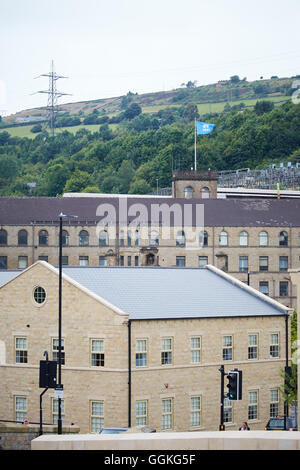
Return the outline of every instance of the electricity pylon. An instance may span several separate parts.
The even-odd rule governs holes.
[[[63,78],[69,78],[57,74],[54,70],[54,64],[53,59],[51,63],[51,68],[50,72],[46,74],[42,74],[35,78],[44,77],[49,77],[49,90],[42,90],[35,93],[43,93],[48,95],[47,106],[47,125],[49,126],[52,137],[54,136],[55,123],[56,115],[58,111],[58,99],[62,96],[69,95],[68,93],[64,93],[57,90],[56,83],[58,79]]]

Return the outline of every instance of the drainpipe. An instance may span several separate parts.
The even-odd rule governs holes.
[[[289,314],[285,315],[285,351],[286,361],[285,370],[285,374],[289,373],[289,349],[288,330],[288,326]],[[284,428],[286,431],[287,427],[286,424],[286,419],[289,415],[289,408],[287,400],[285,400],[284,407],[285,410],[284,415]],[[283,379],[286,380],[286,379],[287,378]]]
[[[129,318],[128,323],[128,426],[130,429],[131,425],[131,321]]]

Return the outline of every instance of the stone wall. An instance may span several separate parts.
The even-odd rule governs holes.
[[[26,425],[22,424],[10,423],[0,423],[0,450],[31,450],[31,441],[39,436],[39,425],[31,424]],[[57,434],[57,426],[51,425],[43,425],[43,433],[48,434]],[[74,433],[79,433],[79,428],[75,426],[70,427],[63,427],[63,433],[71,434]]]

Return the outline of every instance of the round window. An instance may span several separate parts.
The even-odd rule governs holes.
[[[44,288],[40,287],[36,287],[34,290],[34,299],[36,303],[41,304],[45,301],[46,297],[46,292]]]

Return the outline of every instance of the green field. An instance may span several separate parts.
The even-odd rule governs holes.
[[[29,124],[31,125],[8,128],[4,128],[2,131],[6,131],[13,137],[18,137],[23,138],[25,137],[30,138],[34,138],[39,134],[30,132],[34,124]],[[67,131],[74,134],[78,131],[82,129],[86,129],[93,133],[94,132],[98,132],[100,125],[99,124],[95,125],[80,125],[68,127],[55,128],[55,134],[62,133],[60,132]],[[113,130],[117,125],[115,124],[110,124],[109,127]],[[1,128],[0,131],[1,132]]]
[[[280,95],[280,96],[265,97],[260,99],[237,100],[231,102],[231,106],[237,105],[243,103],[248,107],[254,107],[257,101],[273,101],[275,106],[279,102],[288,101],[292,98],[289,96]],[[227,102],[218,102],[216,103],[206,103],[198,104],[198,109],[200,114],[203,114],[217,112],[222,112]]]

